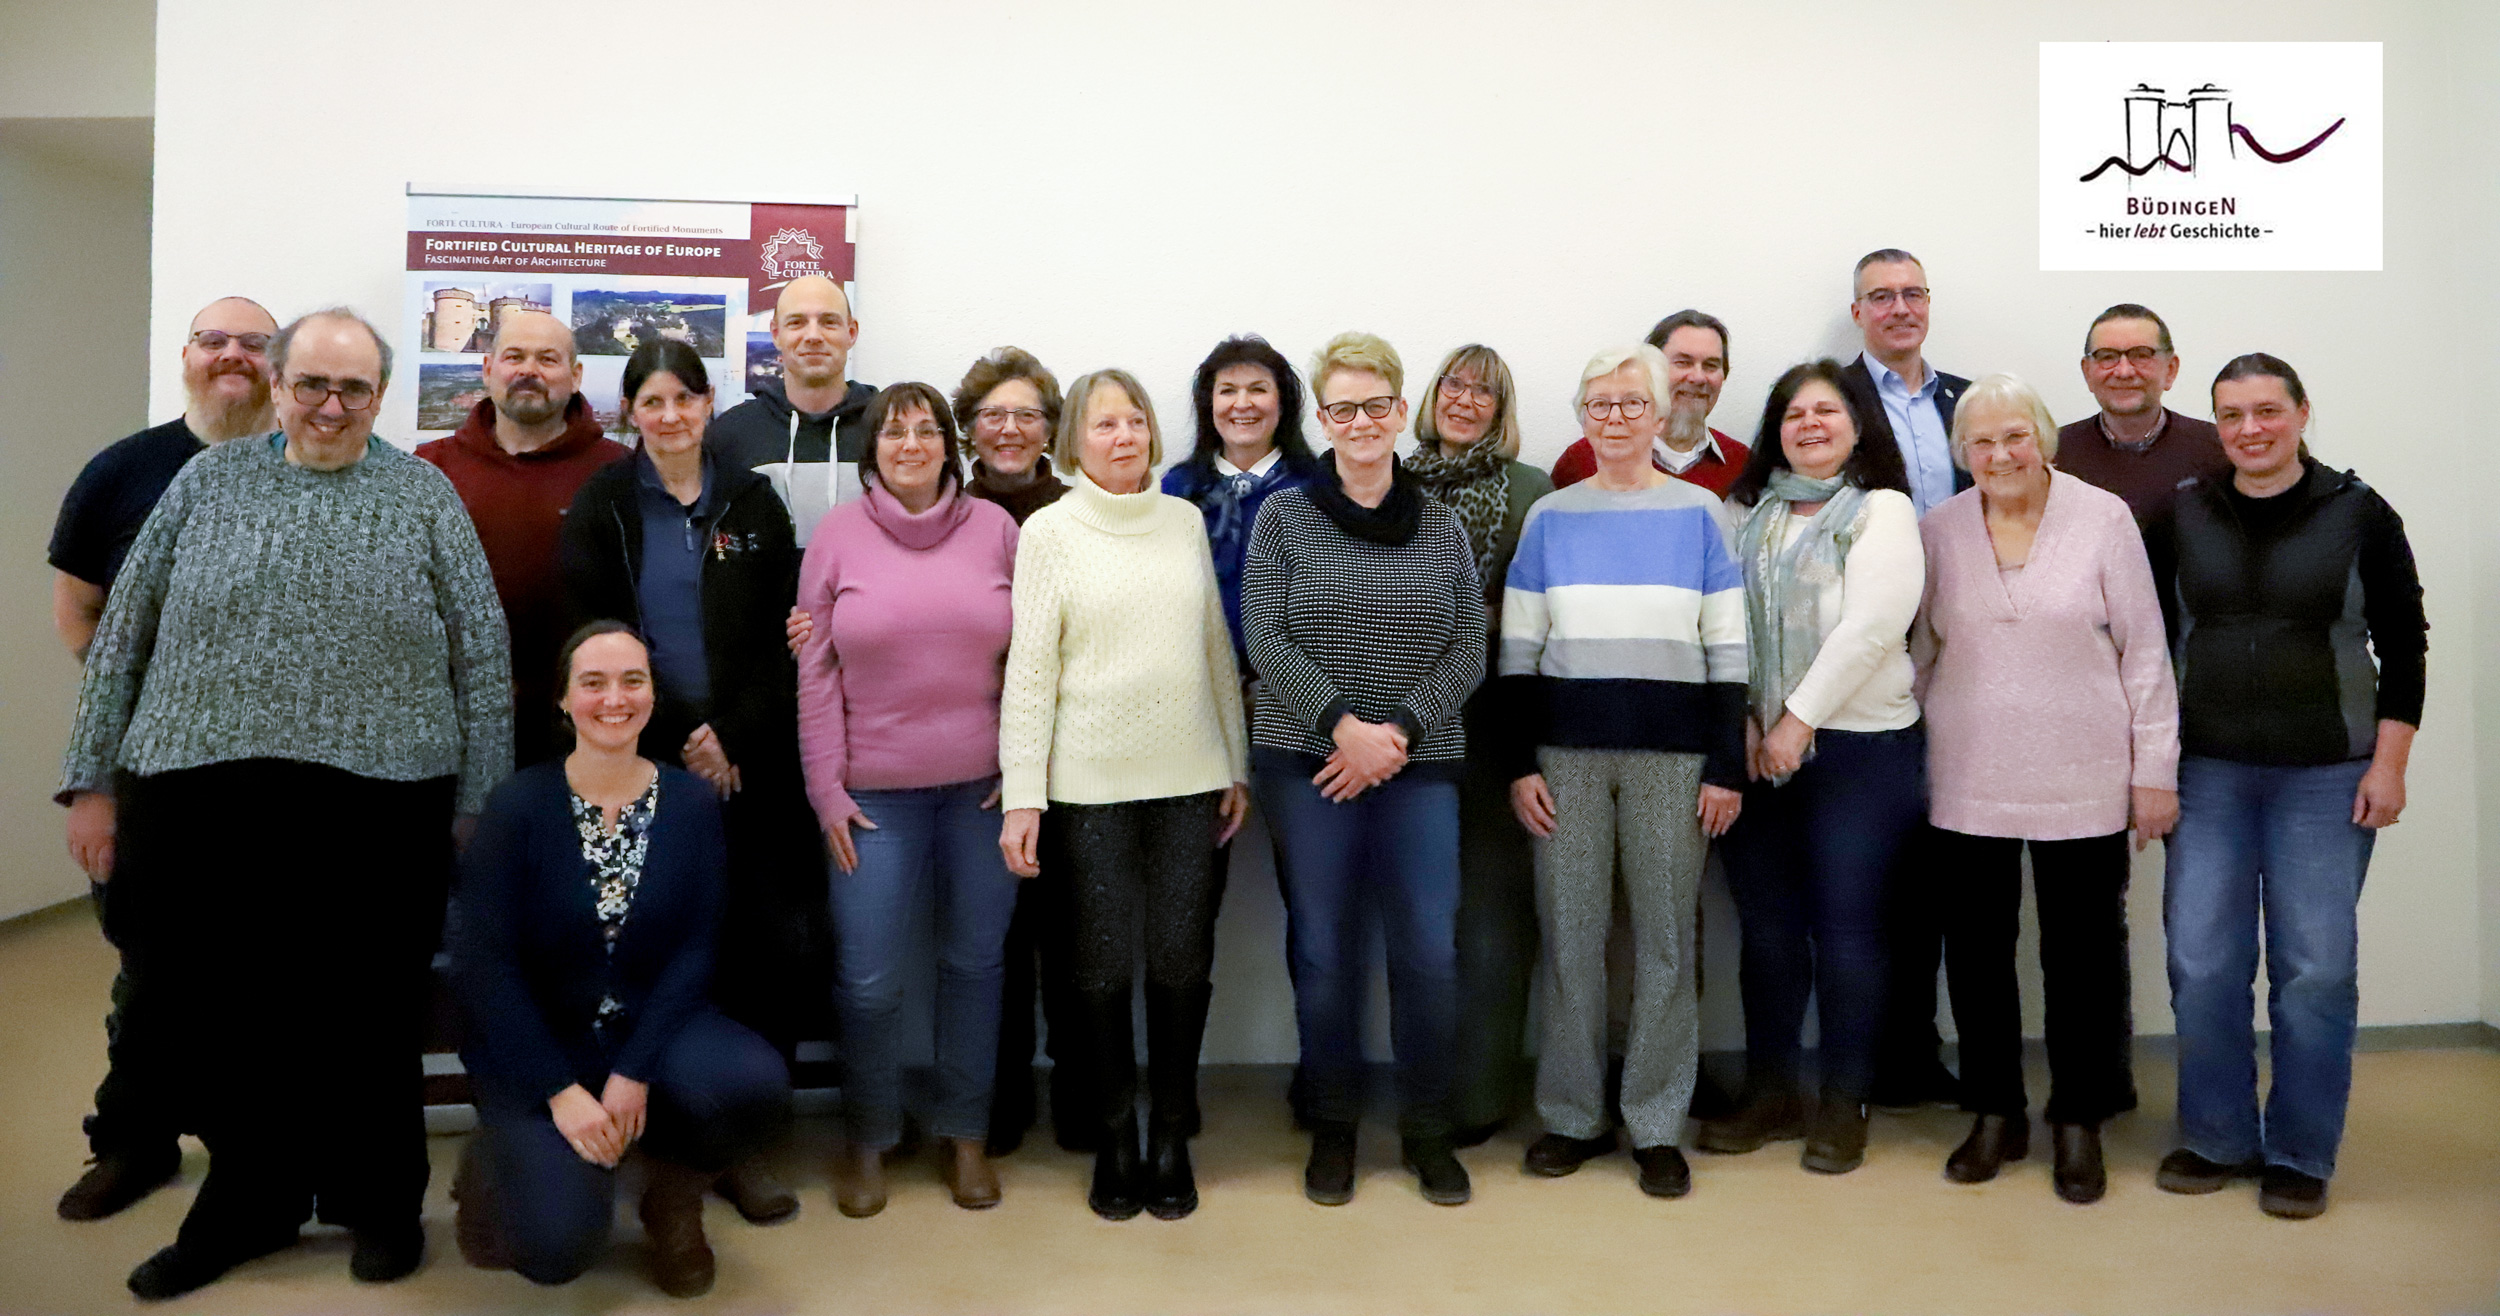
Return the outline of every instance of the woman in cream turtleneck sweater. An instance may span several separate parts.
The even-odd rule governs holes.
[[[1185,1140],[1197,1131],[1196,1062],[1208,1009],[1218,889],[1212,846],[1237,832],[1246,811],[1246,744],[1234,656],[1199,509],[1150,487],[1160,436],[1146,392],[1126,371],[1103,370],[1075,381],[1052,449],[1056,465],[1077,475],[1069,494],[1027,520],[1018,546],[1013,593],[1014,621],[1001,705],[1002,847],[1014,872],[1065,871],[1073,888],[1075,972],[1099,1088],[1103,1132],[1088,1203],[1105,1219],[1126,1219],[1146,1208],[1165,1220],[1186,1216],[1198,1202]],[[1130,930],[1143,915],[1151,1111],[1149,1163],[1140,1165],[1130,1000],[1137,963]]]

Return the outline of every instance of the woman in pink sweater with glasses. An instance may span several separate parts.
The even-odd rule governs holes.
[[[946,1145],[945,1176],[958,1206],[995,1206],[1001,1191],[985,1152],[1008,928],[1017,888],[997,844],[999,700],[1012,621],[1011,589],[1018,531],[1006,510],[965,493],[950,408],[930,385],[905,382],[880,391],[867,408],[873,447],[861,462],[864,497],[837,508],[817,525],[803,560],[798,603],[814,620],[799,661],[800,744],[809,795],[831,852],[830,905],[837,949],[836,983],[847,1143],[835,1166],[836,1204],[846,1216],[872,1216],[886,1204],[883,1154],[901,1138],[901,1098],[895,1044],[912,935],[923,918],[934,921],[937,942],[936,1103],[926,1123]]]
[[[1924,599],[1910,642],[1928,733],[1930,809],[1950,993],[1961,1042],[1961,1088],[1974,1128],[1944,1165],[1947,1179],[1981,1183],[2030,1149],[2015,958],[2024,849],[2032,860],[2047,1011],[2055,1191],[2068,1202],[2094,1202],[2106,1191],[2099,1123],[2137,1104],[2132,1078],[2126,910],[2130,828],[2140,845],[2166,834],[2177,819],[2178,706],[2159,603],[2141,536],[2124,500],[2050,468],[2058,433],[2042,399],[2018,378],[1998,374],[1974,384],[1956,406],[1951,445],[1976,484],[1937,507],[1920,524],[1928,564]]]

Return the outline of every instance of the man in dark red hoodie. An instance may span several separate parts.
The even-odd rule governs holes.
[[[527,766],[554,754],[558,689],[552,666],[563,641],[563,597],[556,553],[562,519],[581,486],[594,471],[630,451],[605,437],[579,389],[582,371],[570,329],[544,312],[511,312],[496,323],[483,367],[487,400],[477,404],[458,432],[419,446],[415,454],[439,467],[451,479],[481,538],[509,628],[514,692],[515,767]]]

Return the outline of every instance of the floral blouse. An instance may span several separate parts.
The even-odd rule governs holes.
[[[605,948],[611,955],[628,917],[648,851],[649,831],[656,814],[660,774],[654,773],[651,782],[634,801],[621,810],[614,830],[606,827],[601,808],[575,793],[569,795],[573,817],[582,842],[582,856],[590,866],[595,911],[600,924]],[[622,1004],[611,994],[602,997],[594,1023],[603,1028],[624,1010]]]

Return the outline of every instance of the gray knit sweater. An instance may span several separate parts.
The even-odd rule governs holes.
[[[481,543],[449,480],[432,466],[377,440],[362,460],[337,472],[288,465],[271,436],[231,440],[186,464],[145,523],[110,596],[89,656],[63,773],[63,793],[106,789],[116,766],[145,775],[253,757],[308,761],[384,780],[413,781],[457,774],[460,812],[475,813],[510,766],[512,716],[506,627]]]

